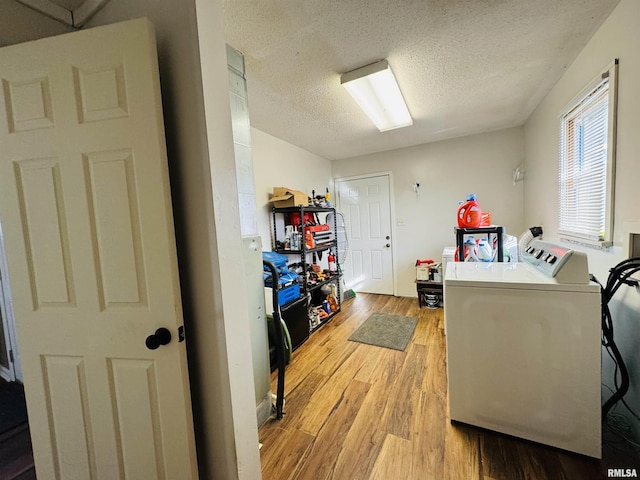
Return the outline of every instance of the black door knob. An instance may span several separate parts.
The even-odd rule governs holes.
[[[151,350],[155,350],[162,345],[166,345],[170,342],[172,337],[171,332],[167,329],[163,327],[156,330],[155,334],[150,335],[146,338],[145,343],[146,347]]]

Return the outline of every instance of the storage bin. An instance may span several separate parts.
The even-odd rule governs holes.
[[[292,285],[284,288],[278,291],[278,305],[282,306],[295,300],[300,297],[300,284],[296,283]]]
[[[292,350],[296,350],[310,336],[310,330],[308,310],[308,303],[307,298],[304,297],[289,304],[281,309],[282,318],[286,325],[290,335]]]

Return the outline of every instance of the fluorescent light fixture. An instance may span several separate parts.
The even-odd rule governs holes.
[[[380,131],[385,131],[412,125],[413,122],[394,75],[387,60],[380,61],[341,75],[341,83]]]

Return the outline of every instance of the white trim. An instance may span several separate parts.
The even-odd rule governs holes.
[[[6,340],[6,349],[13,351],[13,359],[8,370],[1,368],[0,375],[1,376],[10,381],[23,379],[19,352],[18,348],[15,324],[15,319],[13,312],[9,282],[7,272],[2,230],[0,225],[0,300],[3,320],[2,320],[4,332]],[[5,348],[1,344],[0,348]]]
[[[395,273],[396,245],[396,241],[397,237],[396,230],[395,199],[393,175],[393,171],[384,171],[367,174],[363,174],[333,178],[333,185],[334,193],[336,200],[336,210],[340,212],[340,200],[338,184],[339,182],[386,176],[388,178],[389,186],[389,198],[391,238],[392,238],[391,247],[391,259],[392,293],[395,297],[398,290],[397,285],[397,281]]]
[[[605,213],[605,225],[606,239],[607,243],[613,244],[615,224],[614,226],[615,206],[615,184],[616,162],[617,136],[617,105],[618,93],[617,89],[618,85],[618,58],[608,67],[609,81],[609,90],[608,117],[610,120],[608,124],[607,153],[607,166],[606,189],[605,197],[608,201],[607,207]]]
[[[605,235],[604,239],[599,240],[560,230],[560,223],[558,227],[558,235],[569,242],[600,249],[606,249],[612,246],[614,237],[615,171],[617,139],[617,98],[618,68],[619,61],[617,57],[583,88],[561,111],[558,117],[560,122],[559,147],[559,156],[561,165],[566,141],[563,137],[565,117],[572,114],[572,110],[576,108],[604,82],[608,80],[608,100],[607,148],[606,171],[604,229]]]
[[[557,119],[561,119],[568,113],[591,91],[600,83],[604,80],[602,76],[605,72],[609,72],[615,65],[617,69],[618,60],[616,59],[600,70],[598,74],[594,77],[561,109]],[[610,84],[611,86],[611,79]]]
[[[270,390],[257,406],[256,411],[258,427],[260,427],[271,417],[272,411],[272,394]]]
[[[7,312],[6,304],[2,288],[2,284],[4,283],[4,275],[2,270],[0,268],[0,328],[4,337],[4,343],[0,343],[0,350],[4,350],[8,359],[8,366],[0,365],[0,376],[7,381],[11,381],[15,380],[15,376],[13,363],[10,352],[13,350],[12,345],[12,337],[9,331],[12,327],[9,315]]]
[[[13,372],[0,365],[0,378],[1,378],[7,382],[13,382],[15,379],[13,373],[12,375]]]

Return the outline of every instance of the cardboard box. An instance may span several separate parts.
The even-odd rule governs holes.
[[[269,202],[273,203],[275,208],[298,206],[298,205],[309,206],[309,198],[306,193],[284,187],[274,187],[273,191],[273,195]]]

